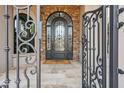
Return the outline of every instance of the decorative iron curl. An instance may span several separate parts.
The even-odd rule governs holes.
[[[36,30],[36,23],[32,20],[29,18],[30,14],[30,9],[31,5],[20,6],[14,5],[14,7],[17,11],[16,15],[17,14],[19,18],[19,15],[18,15],[20,10],[22,11],[23,10],[27,12],[26,15],[27,13],[27,20],[24,25],[24,29],[20,29],[20,26],[19,28],[18,26],[17,36],[17,41],[18,43],[17,48],[17,52],[20,52],[17,54],[21,55],[19,54],[24,54],[28,53],[28,50],[29,46],[31,50],[32,48],[33,54],[32,52],[33,56],[28,54],[27,56],[26,54],[25,60],[26,66],[24,70],[24,75],[27,81],[27,87],[30,87],[30,79],[29,74],[34,75],[37,73],[36,64],[37,56],[37,52],[34,45],[31,44],[31,42],[34,38],[35,39],[37,33]],[[20,83],[19,78],[19,74],[17,73],[18,74],[17,77],[17,85],[19,88],[19,81]],[[29,32],[28,34],[29,31],[31,34],[29,38],[28,36]],[[17,22],[19,22],[19,19],[18,17],[18,20]],[[19,24],[20,23],[16,23],[18,24],[19,27]],[[19,73],[19,68],[18,71]],[[4,85],[3,86],[4,88]]]
[[[29,69],[30,68],[32,68],[32,65],[30,65],[26,66],[26,68],[24,70],[24,75],[27,81],[27,88],[31,87],[30,86],[30,79],[28,75],[28,74],[35,75],[37,73],[37,69],[35,65],[34,64],[33,69]],[[30,70],[28,73],[28,69]]]
[[[87,46],[89,42],[88,43],[89,38],[86,38],[89,36],[88,32],[90,31],[92,32],[95,27],[98,27],[97,31],[98,29],[99,32],[98,32],[96,33],[100,35],[99,33],[100,31],[99,30],[100,30],[99,23],[103,16],[103,7],[101,7],[93,11],[86,12],[83,16],[83,26],[84,28],[82,40],[83,41],[82,43],[83,47],[81,48],[83,48],[83,52],[82,56],[83,60],[82,65],[83,65],[82,70],[83,68],[82,76],[83,76],[82,80],[84,85],[82,86],[87,87],[92,87],[96,88],[98,87],[102,87],[103,75],[103,68],[101,54],[101,49],[99,44],[100,40],[99,39],[102,37],[98,36],[98,47],[96,48],[98,48],[97,51],[98,52],[96,56],[95,57],[96,61],[95,59],[95,66],[88,67],[87,63],[88,65],[90,62],[88,62],[87,55],[88,57],[87,51],[88,53],[88,46]],[[96,49],[94,46],[90,51],[95,51]],[[94,61],[91,61],[91,63],[92,64],[94,64]],[[88,76],[88,72],[90,73]],[[88,26],[90,25],[91,27]],[[88,30],[85,29],[87,28]],[[85,80],[87,79],[88,81]],[[97,26],[96,25],[97,23]]]
[[[82,60],[83,58],[82,65],[82,70],[83,68],[82,77],[82,81],[83,87],[87,87],[87,82],[88,84],[86,76],[87,74],[85,70],[86,70],[86,62],[87,64],[86,58],[86,54],[87,46],[88,42],[85,34],[85,32],[84,30],[82,37],[82,42],[83,40],[82,44],[83,48],[83,51],[82,58],[83,56]],[[85,23],[84,22],[84,24],[85,24]]]
[[[36,35],[36,33],[35,22],[32,20],[28,20],[25,24],[25,30],[20,30],[19,33],[18,37],[20,41],[24,43],[25,42],[26,43],[27,42],[31,42],[29,41],[33,40]],[[28,34],[27,30],[28,32],[28,29],[30,33],[31,31],[31,29],[34,25],[35,30],[32,36],[27,40],[26,39],[26,38]],[[24,39],[23,40],[23,38],[24,38]]]
[[[29,7],[31,6],[25,6],[21,7],[17,6],[13,6],[17,8],[15,9],[23,10],[27,9],[28,12],[27,20],[24,25],[24,29],[19,29],[18,33],[17,36],[18,34],[18,39],[20,42],[17,48],[19,52],[19,54],[24,54],[28,53],[28,48],[32,49],[33,53],[33,55],[26,55],[25,60],[26,66],[24,70],[24,75],[27,81],[27,86],[29,89],[30,85],[30,80],[31,82],[29,75],[35,75],[37,73],[36,64],[37,56],[37,52],[35,48],[30,42],[35,38],[37,33],[36,30],[36,24],[32,19],[31,21],[28,17],[29,17]],[[30,37],[28,37],[28,34],[31,33]]]
[[[30,43],[24,43],[26,42],[22,43],[18,46],[18,50],[20,54],[27,53],[28,51],[26,47],[27,46],[28,46],[34,51],[32,52],[36,54],[36,50],[34,46]]]
[[[21,30],[19,33],[18,39],[19,37],[19,39],[22,43],[19,44],[18,49],[18,50],[20,54],[24,54],[28,53],[28,47],[29,47],[33,50],[34,56],[31,55],[27,55],[25,59],[26,66],[24,70],[24,75],[27,81],[27,85],[28,89],[30,86],[30,79],[29,74],[34,75],[37,73],[36,65],[37,55],[36,57],[37,53],[37,52],[35,48],[30,42],[30,41],[34,39],[36,35],[36,29],[34,26],[35,30],[32,36],[27,40],[23,39],[23,37],[26,37],[27,37],[28,33],[27,31],[29,31],[27,30],[31,31],[31,29],[34,25],[35,27],[35,22],[31,20],[27,20],[29,21],[26,21],[25,26],[25,30]],[[23,36],[22,38],[21,35]]]

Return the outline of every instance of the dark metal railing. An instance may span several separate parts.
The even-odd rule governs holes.
[[[10,51],[9,46],[9,28],[8,30],[9,26],[9,17],[10,17],[8,13],[8,6],[7,5],[3,8],[5,8],[5,12],[4,16],[5,20],[5,42],[4,40],[5,44],[4,48],[5,52],[5,73],[6,71],[5,79],[3,83],[0,87],[1,88],[8,88],[9,86],[10,79],[9,78],[9,49]]]
[[[110,8],[110,70],[109,68],[110,72],[110,77],[109,75],[110,79],[109,86],[111,88],[117,88],[119,84],[118,81],[118,74],[124,74],[124,73],[123,69],[118,67],[118,49],[119,51],[118,46],[118,39],[119,41],[118,36],[119,38],[118,34],[119,36],[118,32],[119,34],[119,29],[124,26],[124,22],[121,21],[124,19],[120,20],[119,19],[119,15],[123,13],[124,13],[124,8],[119,8],[119,6],[117,5],[111,5]]]
[[[25,58],[25,68],[23,69],[24,73],[23,74],[26,80],[26,86],[27,88],[31,87],[31,80],[30,75],[36,75],[36,87],[39,88],[41,87],[41,62],[40,55],[41,39],[41,30],[40,13],[40,8],[39,4],[36,8],[37,9],[36,12],[37,12],[36,17],[36,23],[34,20],[30,20],[29,15],[30,17],[30,11],[32,6],[28,6],[30,5],[26,6],[14,6],[13,8],[15,9],[16,13],[16,52],[17,50],[16,55],[16,78],[15,83],[17,88],[21,88],[20,83],[24,81],[20,79],[20,74],[22,75],[22,73],[20,73],[20,59],[20,55],[26,54],[28,53],[27,48],[30,47],[33,51],[34,56],[30,55],[26,55]],[[5,54],[6,70],[6,75],[5,80],[2,85],[0,85],[1,88],[9,88],[10,81],[9,78],[9,54],[8,35],[9,37],[8,33],[9,29],[8,24],[9,14],[8,10],[8,6],[5,6],[5,16],[4,14],[5,20]],[[24,29],[21,29],[20,23],[19,12],[20,14],[23,9],[27,15],[27,19],[25,23],[24,24]],[[32,26],[36,27],[34,29],[33,35],[30,38],[26,39],[26,38],[28,34],[28,30],[29,32],[32,28]],[[34,46],[30,43],[32,39],[35,39],[36,41],[36,45]],[[19,43],[20,42],[22,43]],[[29,47],[26,47],[27,46]]]
[[[109,87],[113,88],[117,88],[118,86],[118,20],[119,10],[117,5],[113,6],[112,4],[110,7],[110,77],[109,75],[110,79],[110,83],[109,81],[110,86]]]
[[[88,12],[83,15],[83,44],[82,42],[83,50],[83,56],[82,71],[83,69],[82,80],[83,80],[82,87],[106,87],[105,81],[106,79],[105,72],[106,74],[106,69],[102,69],[105,68],[106,68],[106,64],[103,63],[106,63],[106,31],[106,11],[105,6],[101,6],[101,7],[93,11]]]
[[[83,50],[82,71],[82,87],[91,87],[98,88],[113,87],[117,87],[118,85],[118,75],[117,71],[118,67],[118,29],[118,9],[117,7],[119,6],[102,6],[97,9],[92,11],[86,12],[83,16],[83,22],[82,41]],[[109,57],[106,56],[109,55]],[[108,29],[109,28],[111,29]]]

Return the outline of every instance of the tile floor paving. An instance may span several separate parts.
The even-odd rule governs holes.
[[[41,84],[42,88],[81,88],[81,72],[82,74],[81,69],[82,71],[81,67],[81,63],[77,62],[71,62],[71,64],[42,64],[41,69]],[[15,81],[16,79],[16,70],[10,70],[10,87],[16,87]],[[26,77],[25,79],[23,72],[24,74],[24,68],[21,68],[20,73],[20,78],[21,80],[20,87],[25,88],[26,86]],[[36,87],[36,75],[32,75],[28,74],[29,78],[30,76],[31,86],[29,87]],[[0,83],[2,83],[5,76],[5,73],[1,73],[0,76]]]

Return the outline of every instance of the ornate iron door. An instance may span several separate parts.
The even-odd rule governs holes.
[[[27,87],[27,88],[31,87],[35,87],[40,88],[41,86],[41,62],[40,58],[41,40],[41,30],[40,13],[40,6],[34,6],[27,5],[29,6],[24,5],[26,6],[13,6],[13,8],[16,12],[15,11],[16,21],[15,25],[16,35],[16,68],[15,66],[16,75],[14,76],[16,79],[17,80],[11,80],[11,78],[9,76],[9,62],[8,51],[5,53],[7,53],[6,67],[6,76],[5,80],[1,86],[0,87],[4,87],[8,88],[10,87],[14,87],[14,86],[18,88],[23,87]],[[8,28],[9,30],[8,23],[9,15],[8,10],[8,6],[5,6],[5,15],[6,27],[6,31],[5,31],[7,35],[5,38],[7,46],[7,50],[9,50],[8,43]],[[21,19],[20,21],[19,13],[25,13],[27,16],[27,20],[24,24],[23,26],[21,23]],[[33,7],[35,7],[34,8],[36,12],[36,19],[31,20],[29,16],[30,16],[30,12],[32,8]],[[21,55],[22,56],[24,56],[25,60],[25,64],[22,69],[21,63],[23,61],[21,60],[20,59]],[[28,53],[29,49],[29,46],[33,51],[32,53]],[[34,39],[36,44],[32,45],[31,41]],[[27,33],[31,33],[30,38],[26,38],[30,35]],[[14,81],[15,83],[16,84],[10,83]]]
[[[118,28],[119,30],[118,19],[119,11],[118,6],[101,6],[101,7],[93,11],[89,11],[84,14],[83,17],[83,24],[82,45],[83,49],[82,57],[83,55],[82,66],[82,87],[87,87],[91,88],[92,87],[97,88],[114,87],[118,87]]]
[[[66,44],[67,46],[67,37],[66,39],[67,35],[67,27],[66,23],[62,20],[59,20],[59,19],[53,23],[53,27],[52,32],[53,33],[52,36],[53,41],[52,44],[52,58],[55,59],[66,59],[67,48]]]
[[[45,45],[47,46],[46,50],[47,48],[46,53],[46,58],[49,59],[72,59],[72,23],[71,19],[66,13],[62,12],[58,12],[51,14],[49,18],[48,16],[46,27],[47,28],[46,30],[47,34],[46,39],[47,44]]]

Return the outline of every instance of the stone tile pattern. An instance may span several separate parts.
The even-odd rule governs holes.
[[[71,62],[71,64],[42,64],[41,71],[41,82],[42,88],[81,88],[81,63],[77,62]],[[16,70],[14,69],[12,70],[10,70],[10,86],[11,88],[15,88],[16,86],[15,82],[16,80]],[[26,88],[27,86],[26,87],[27,82],[25,77],[24,76],[24,68],[26,67],[24,67],[20,69],[20,77],[21,81],[20,86],[22,88]],[[31,75],[28,70],[28,72],[27,72],[29,77],[30,77],[31,88],[35,88],[36,86],[36,75]],[[2,83],[5,77],[5,73],[0,73],[0,84]]]
[[[42,70],[42,83],[41,83],[43,88],[81,88],[81,64],[77,62],[74,62],[70,64],[51,64],[53,65],[48,64],[44,64]]]
[[[70,5],[69,6],[65,5],[58,5],[60,6],[54,5],[55,6],[49,5],[44,6],[46,7],[41,8],[41,13],[42,27],[43,27],[42,30],[42,62],[45,61],[45,54],[46,44],[45,46],[46,42],[46,21],[50,14],[57,11],[63,11],[70,15],[72,19],[73,23],[73,60],[77,60],[77,61],[79,60],[80,46],[80,6]]]

